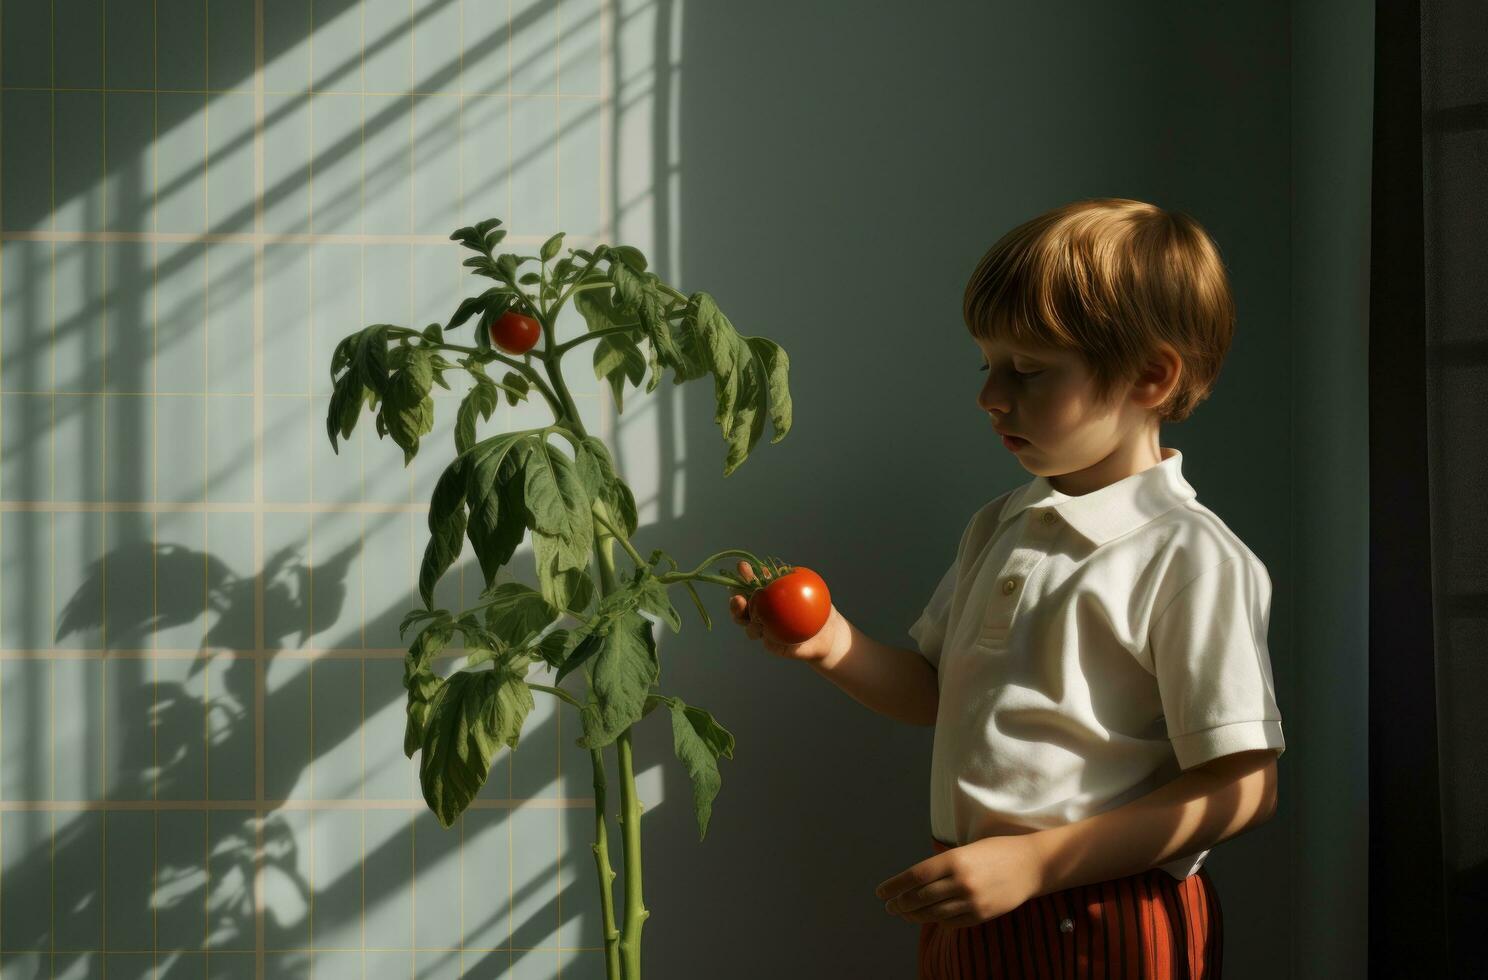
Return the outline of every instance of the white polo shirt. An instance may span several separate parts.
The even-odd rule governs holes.
[[[931,827],[933,836],[955,847],[993,835],[1021,834],[1071,823],[1142,797],[1194,766],[1236,752],[1285,748],[1267,648],[1271,585],[1265,566],[1217,515],[1201,504],[1181,473],[1182,453],[1164,446],[1161,463],[1083,496],[1065,495],[1040,476],[976,510],[963,533],[956,556],[909,633],[938,672],[939,701],[931,770]],[[1179,880],[1198,871],[1208,850],[1161,866]]]

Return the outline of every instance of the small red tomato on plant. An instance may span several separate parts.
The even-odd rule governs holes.
[[[490,325],[490,335],[492,343],[509,353],[524,354],[533,348],[541,337],[541,325],[537,319],[509,309]]]
[[[751,596],[752,607],[770,633],[784,643],[802,643],[819,633],[828,620],[832,606],[830,594],[824,581],[816,572],[802,566],[781,565],[770,583],[755,590]]]

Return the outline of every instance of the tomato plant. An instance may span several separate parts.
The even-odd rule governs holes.
[[[781,642],[791,644],[801,643],[816,635],[826,625],[832,606],[830,594],[824,580],[814,571],[803,566],[776,565],[768,583],[751,590],[750,599],[752,614],[757,614],[768,632]]]
[[[535,346],[541,337],[541,325],[537,319],[509,309],[490,324],[490,336],[492,343],[508,353],[525,354]]]
[[[641,932],[648,915],[641,893],[641,804],[635,793],[631,727],[660,706],[671,723],[674,749],[692,781],[694,810],[702,840],[721,784],[718,761],[733,758],[734,736],[706,710],[659,691],[660,661],[653,629],[658,621],[680,633],[682,620],[668,593],[673,584],[686,589],[706,629],[712,624],[695,586],[749,587],[736,574],[709,572],[711,562],[731,556],[760,561],[742,548],[719,551],[688,570],[660,548],[643,557],[630,542],[638,527],[637,503],[601,439],[588,433],[564,377],[561,359],[591,344],[593,371],[611,385],[618,414],[627,383],[654,390],[669,367],[675,383],[712,376],[717,422],[727,446],[725,478],[747,459],[770,422],[776,443],[790,430],[789,358],[773,340],[740,334],[707,292],[681,293],[650,270],[641,251],[625,244],[573,250],[555,262],[564,234],[550,236],[536,255],[494,254],[506,233],[493,217],[449,236],[470,252],[463,265],[495,284],[461,302],[448,322],[417,329],[377,322],[343,338],[332,353],[327,432],[332,445],[351,436],[365,407],[375,411],[378,436],[389,435],[410,463],[434,422],[433,384],[449,389],[445,374],[461,374],[471,382],[453,425],[455,455],[432,488],[418,589],[423,605],[404,616],[399,633],[418,627],[403,664],[407,697],[404,751],[419,756],[419,778],[426,802],[444,827],[451,827],[482,788],[500,746],[515,749],[538,691],[576,708],[593,772],[596,858],[608,980],[640,980]],[[781,635],[814,634],[831,607],[824,584],[808,569],[796,569],[761,594]],[[623,925],[617,922],[610,859],[604,747],[612,745],[619,759],[625,902]],[[469,543],[485,586],[476,605],[458,611],[435,607],[435,588]],[[504,395],[509,404],[539,395],[553,413],[551,424],[479,437]],[[589,332],[564,343],[533,349],[571,298]],[[498,578],[530,531],[538,588]],[[475,318],[475,346],[452,343],[447,335]],[[583,701],[559,686],[570,673],[584,677],[589,687]],[[464,648],[462,670],[435,669],[449,648]],[[535,663],[557,672],[551,686],[526,679]],[[617,568],[616,546],[630,558],[631,570]],[[540,263],[540,271],[519,271],[529,261]]]

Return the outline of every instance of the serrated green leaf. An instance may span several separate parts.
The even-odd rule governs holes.
[[[499,390],[491,379],[482,372],[472,372],[477,382],[462,400],[458,410],[454,435],[457,452],[462,453],[471,448],[477,440],[477,418],[481,417],[488,421],[499,403]]]
[[[531,432],[521,431],[497,436],[477,444],[469,453],[471,470],[467,486],[467,502],[469,514],[466,531],[481,567],[485,587],[493,586],[498,570],[508,562],[526,534],[525,510],[522,501],[522,478],[520,461],[524,455],[523,444],[532,441]]]
[[[433,704],[423,740],[420,764],[420,781],[426,801],[444,826],[449,828],[477,794],[486,779],[496,750],[503,744],[516,750],[525,719],[534,706],[530,687],[515,672],[499,669],[457,672],[446,681],[442,695]]]
[[[669,698],[674,739],[674,752],[686,769],[693,785],[694,806],[700,833],[700,841],[704,839],[711,814],[712,804],[721,788],[721,777],[718,766],[719,757],[733,758],[735,738],[704,709],[686,705],[680,698]]]
[[[528,517],[528,526],[535,530],[559,537],[586,556],[592,546],[593,528],[591,511],[592,502],[574,462],[559,449],[544,439],[532,441],[522,460],[524,473],[524,502]]]
[[[509,405],[515,406],[519,400],[524,400],[530,390],[528,378],[521,373],[510,371],[503,378],[503,384],[505,388],[505,395]],[[514,393],[513,389],[521,394]]]
[[[764,338],[743,338],[708,294],[702,291],[692,295],[680,326],[690,352],[714,377],[716,409],[714,418],[729,446],[723,474],[728,477],[745,459],[763,434],[766,413],[776,427],[775,443],[789,430],[791,410],[788,382],[788,359],[781,348]]]
[[[490,603],[485,610],[486,623],[491,632],[513,647],[525,646],[561,616],[559,609],[551,604],[537,591],[524,584],[516,582],[504,582],[484,591],[481,595],[482,600]]]
[[[653,576],[646,574],[636,587],[638,594],[638,608],[653,613],[670,626],[675,633],[681,633],[681,620],[680,615],[670,600],[667,587]]]
[[[602,649],[605,638],[596,634],[590,633],[584,635],[578,644],[558,668],[555,678],[555,684],[561,684],[565,677],[594,657]]]
[[[400,365],[392,374],[387,384],[380,418],[387,432],[405,452],[405,467],[417,453],[420,437],[433,429],[433,400],[428,396],[434,380],[434,351],[429,348],[399,346],[395,362]]]
[[[451,517],[439,523],[437,529],[433,529],[427,543],[419,574],[419,593],[427,608],[433,608],[433,593],[438,581],[458,557],[463,545],[467,519],[464,507],[460,505]]]
[[[648,692],[661,675],[651,623],[631,609],[603,639],[601,647],[594,656],[589,700],[580,712],[585,735],[576,742],[582,747],[592,749],[610,744],[623,732],[642,717]]]
[[[432,610],[415,608],[405,615],[399,626],[400,639],[409,626],[426,619],[436,621],[448,621],[449,615],[447,610],[441,608]]]
[[[338,437],[349,439],[359,418],[363,404],[363,388],[359,375],[354,371],[347,371],[336,384],[328,407],[327,420],[328,435],[334,452],[339,454]]]
[[[608,253],[621,260],[637,273],[644,273],[647,268],[647,260],[643,253],[635,247],[626,245],[621,245],[608,248]]]
[[[388,360],[387,339],[388,325],[380,324],[367,327],[359,334],[352,356],[353,369],[359,373],[362,384],[383,397],[388,384]]]
[[[411,758],[422,743],[430,712],[442,692],[444,681],[433,673],[430,667],[435,656],[447,644],[453,632],[445,624],[437,622],[428,626],[415,637],[405,658],[404,685],[407,692],[406,719],[404,747],[405,755]]]

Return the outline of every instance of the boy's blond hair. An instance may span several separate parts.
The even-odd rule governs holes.
[[[1046,212],[1010,230],[983,256],[967,284],[963,305],[965,324],[975,337],[1075,350],[1089,367],[1101,402],[1110,402],[1118,385],[1133,380],[1160,340],[1173,345],[1182,360],[1179,380],[1167,400],[1154,410],[1160,422],[1182,422],[1211,392],[1232,339],[1236,315],[1226,271],[1215,243],[1193,217],[1132,199],[1099,198],[1074,202]]]

